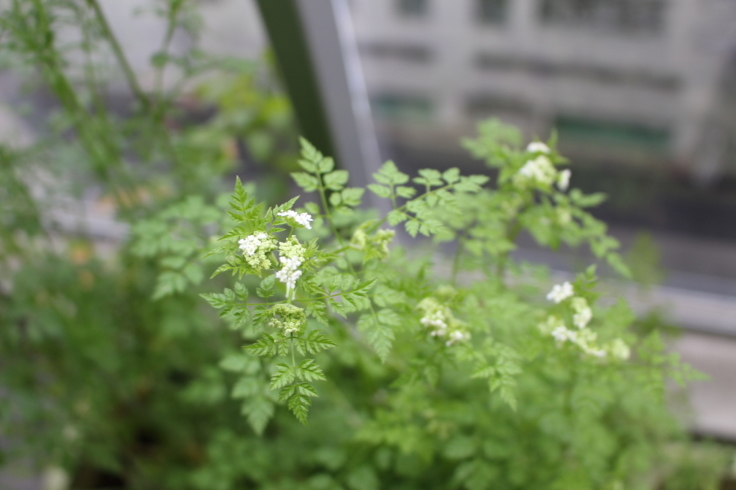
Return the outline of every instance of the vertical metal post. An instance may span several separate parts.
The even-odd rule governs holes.
[[[297,115],[303,134],[323,152],[334,155],[339,165],[351,173],[351,185],[365,186],[381,163],[364,80],[347,0],[257,0]]]

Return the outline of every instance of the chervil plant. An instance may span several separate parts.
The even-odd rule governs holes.
[[[349,175],[305,142],[297,182],[305,191],[300,198],[272,208],[284,188],[279,169],[296,169],[296,140],[287,100],[257,63],[209,57],[198,48],[197,0],[155,0],[148,10],[168,26],[152,62],[153,85],[142,84],[109,25],[99,0],[10,0],[0,14],[2,62],[57,103],[32,145],[0,145],[0,461],[11,468],[26,461],[55,488],[212,490],[500,488],[515,489],[713,488],[726,463],[723,449],[689,443],[662,400],[666,377],[685,378],[689,372],[662,349],[660,322],[636,320],[624,303],[599,292],[592,267],[573,277],[551,279],[545,268],[516,262],[512,254],[518,235],[529,234],[546,247],[588,245],[599,260],[626,275],[604,226],[584,210],[603,200],[600,195],[583,195],[552,141],[524,146],[515,131],[495,123],[483,124],[480,137],[464,144],[492,167],[493,179],[428,169],[410,177],[386,163],[367,190],[348,187]],[[69,219],[84,202],[111,213],[108,229]],[[206,75],[196,99],[218,109],[213,118],[190,125],[191,89]],[[392,210],[383,216],[360,205],[365,191],[386,199]],[[237,183],[234,195],[220,194],[234,170],[257,182]],[[112,88],[125,86],[129,106],[108,106]],[[186,31],[193,42],[184,52],[172,49],[173,35]],[[645,261],[637,261],[634,276],[654,278]],[[259,168],[241,160],[240,146],[263,165]]]
[[[223,292],[202,295],[244,340],[242,352],[225,358],[222,367],[240,374],[233,391],[255,432],[264,433],[279,404],[283,404],[304,424],[314,398],[329,393],[319,409],[340,405],[366,455],[360,458],[361,488],[378,488],[378,482],[402,480],[411,488],[425,488],[430,481],[473,488],[645,488],[658,457],[655,447],[673,434],[663,397],[667,377],[683,382],[693,373],[672,354],[665,354],[657,332],[640,337],[630,328],[636,319],[624,301],[602,301],[594,264],[569,281],[553,285],[544,267],[517,264],[511,256],[518,234],[528,232],[541,246],[588,245],[594,255],[624,277],[630,274],[605,226],[586,210],[604,199],[570,187],[571,172],[551,141],[522,145],[516,131],[492,121],[480,126],[480,136],[463,144],[497,171],[493,186],[486,175],[463,176],[456,167],[445,171],[425,169],[412,178],[389,161],[380,168],[367,190],[389,201],[392,209],[384,216],[360,208],[364,189],[348,187],[349,175],[303,140],[299,172],[292,174],[297,185],[316,198],[296,198],[270,209],[250,195],[239,179],[229,203],[230,226],[206,255],[224,260],[212,276],[230,272],[232,279]],[[443,241],[455,244],[452,257],[437,251]],[[364,385],[366,392],[356,395],[350,384]]]

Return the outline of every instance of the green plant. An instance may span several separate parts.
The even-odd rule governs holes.
[[[658,449],[677,439],[677,424],[668,414],[664,398],[667,377],[684,383],[694,374],[672,354],[666,354],[657,330],[640,339],[629,329],[635,318],[623,300],[607,307],[599,306],[594,265],[544,295],[550,279],[543,267],[516,264],[510,257],[516,236],[525,230],[544,246],[588,244],[595,255],[626,276],[629,270],[615,252],[618,242],[605,234],[606,227],[584,210],[603,199],[569,187],[570,171],[555,168],[566,161],[554,151],[554,142],[534,142],[522,150],[516,131],[492,121],[480,126],[480,136],[464,145],[499,171],[495,188],[484,188],[487,176],[461,176],[459,170],[421,170],[413,180],[389,161],[380,169],[368,190],[391,201],[393,209],[384,217],[358,210],[364,189],[346,187],[349,175],[303,140],[300,172],[292,175],[298,185],[319,198],[294,211],[297,198],[269,209],[252,197],[238,180],[227,211],[232,224],[207,255],[226,258],[214,275],[229,271],[237,281],[222,292],[203,295],[247,342],[242,353],[226,356],[221,367],[239,374],[232,391],[254,431],[263,434],[281,402],[304,424],[309,410],[322,390],[320,410],[329,411],[329,425],[351,424],[361,455],[356,462],[347,449],[330,447],[323,465],[332,470],[345,468],[344,482],[354,488],[378,488],[383,485],[423,488],[433,485],[473,488],[651,488],[654,468],[663,463]],[[398,224],[411,236],[426,235],[438,242],[456,241],[454,258],[445,259],[425,243],[413,242],[411,255],[392,243]],[[334,475],[318,474],[307,480],[322,489],[337,485]],[[370,346],[382,363],[371,361]],[[442,270],[442,262],[451,262],[451,270]],[[140,244],[149,238],[140,232]]]
[[[169,22],[160,51],[151,59],[157,73],[153,87],[141,87],[96,0],[10,0],[0,18],[4,61],[27,72],[60,103],[47,133],[31,148],[3,146],[0,155],[0,414],[3,461],[26,460],[68,477],[70,488],[186,489],[469,488],[681,488],[694,482],[707,489],[722,467],[720,449],[707,462],[671,447],[688,443],[661,400],[666,375],[689,375],[662,347],[656,322],[647,322],[639,339],[628,327],[634,318],[623,303],[600,307],[592,268],[582,272],[571,285],[575,297],[551,304],[543,298],[553,284],[544,267],[516,263],[510,255],[519,232],[530,232],[542,245],[589,244],[597,256],[621,272],[626,272],[603,225],[583,209],[603,199],[566,188],[553,142],[523,150],[514,130],[492,122],[482,125],[480,137],[464,144],[500,172],[493,188],[485,177],[424,170],[413,180],[388,163],[368,190],[391,201],[394,209],[385,217],[359,207],[364,190],[347,187],[348,174],[305,142],[297,184],[318,197],[267,208],[274,197],[256,193],[252,183],[239,184],[234,195],[223,194],[223,175],[238,169],[233,136],[247,141],[250,152],[274,167],[288,168],[293,134],[283,96],[261,84],[261,65],[209,58],[195,48],[175,57],[169,48],[175,28],[196,32],[195,2],[176,0],[155,2],[153,12]],[[55,220],[53,212],[91,188],[131,232],[112,241],[100,239],[84,225],[70,227]],[[193,78],[211,69],[236,75],[197,90],[199,98],[219,106],[219,114],[198,127],[181,124],[180,96]],[[123,79],[132,98],[129,115],[115,114],[106,103],[107,85]],[[446,259],[430,241],[409,241],[403,232],[455,243],[455,255]],[[565,296],[570,288],[561,286],[552,298]],[[62,44],[60,32],[78,33]],[[199,296],[203,292],[224,322]],[[205,276],[227,271],[205,284]]]

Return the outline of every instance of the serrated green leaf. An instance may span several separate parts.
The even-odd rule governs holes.
[[[295,377],[303,381],[325,380],[326,379],[322,370],[313,359],[304,359],[297,367],[293,368],[294,377]]]
[[[405,226],[406,230],[412,237],[416,237],[416,236],[419,231],[420,226],[420,222],[417,220],[413,218],[406,222]]]
[[[318,169],[319,173],[323,174],[331,172],[334,168],[334,162],[333,158],[329,157],[325,157],[319,161],[318,165]]]
[[[275,294],[274,290],[275,284],[275,275],[271,274],[264,278],[257,289],[256,294],[260,297],[266,299],[271,297]]]
[[[256,394],[260,391],[260,387],[259,383],[257,379],[252,377],[243,377],[234,385],[231,395],[234,398],[247,398],[252,396]]]
[[[364,189],[360,188],[346,188],[341,192],[342,200],[343,204],[347,206],[354,207],[360,206],[362,197],[364,193]]]
[[[307,419],[309,408],[311,405],[311,399],[307,396],[300,394],[294,394],[288,401],[288,407],[300,422],[305,425],[307,424]]]
[[[282,363],[277,365],[277,371],[272,375],[270,383],[270,389],[273,390],[278,389],[294,381],[295,377],[295,370],[291,367]]]
[[[388,213],[387,217],[388,223],[394,226],[402,222],[407,220],[409,217],[407,214],[397,210],[393,210]]]
[[[395,335],[392,328],[387,324],[383,324],[379,322],[373,313],[366,313],[359,318],[358,325],[358,329],[364,333],[369,343],[374,349],[382,361],[385,362],[391,349]]]
[[[416,189],[412,187],[404,186],[400,186],[396,187],[396,194],[400,197],[408,199],[412,198],[416,193]]]
[[[297,185],[303,189],[308,192],[312,192],[317,190],[319,186],[319,182],[317,177],[308,174],[303,172],[292,172],[291,175]]]
[[[460,180],[460,172],[458,168],[451,168],[442,173],[442,178],[449,184],[454,184]]]
[[[323,180],[326,187],[328,189],[336,191],[342,190],[344,186],[348,181],[349,175],[348,171],[344,170],[335,170],[323,176]]]
[[[390,198],[392,194],[391,188],[382,185],[376,184],[370,184],[366,187],[372,192],[380,197],[385,198]]]
[[[273,357],[279,352],[279,345],[276,338],[269,334],[264,334],[263,337],[254,343],[243,348],[259,357]]]
[[[262,434],[268,422],[272,418],[274,411],[274,403],[266,397],[260,396],[258,397],[249,398],[243,405],[241,411],[246,416],[249,423],[258,436]]]
[[[398,169],[393,161],[388,161],[383,164],[378,173],[373,174],[377,182],[388,185],[401,185],[407,183],[409,180],[409,176],[399,171]]]

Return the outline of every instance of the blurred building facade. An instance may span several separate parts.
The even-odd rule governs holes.
[[[556,127],[564,151],[572,157],[590,161],[614,161],[618,164],[673,167],[706,184],[723,175],[736,175],[733,152],[736,135],[734,111],[736,95],[736,2],[723,0],[455,0],[352,0],[354,20],[374,109],[382,125],[412,144],[438,146],[455,145],[459,136],[469,134],[476,121],[492,115],[521,126],[527,135],[545,137]]]

